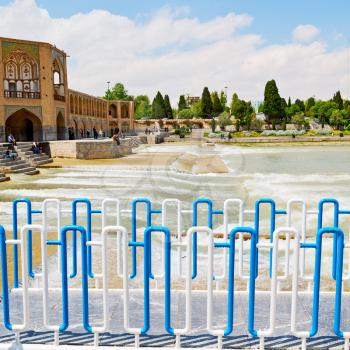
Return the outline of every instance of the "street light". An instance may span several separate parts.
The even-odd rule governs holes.
[[[107,81],[107,98],[109,101],[110,97],[109,99],[110,95],[110,81]]]

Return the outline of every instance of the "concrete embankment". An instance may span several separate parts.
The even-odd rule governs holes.
[[[120,145],[110,139],[94,140],[87,139],[83,140],[52,141],[51,141],[44,144],[45,152],[52,157],[82,159],[106,159],[117,158],[132,154],[132,149],[145,142],[142,139],[137,137],[130,137],[132,138],[122,139]]]

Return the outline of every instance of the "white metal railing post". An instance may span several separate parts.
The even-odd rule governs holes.
[[[42,223],[43,229],[46,233],[49,232],[49,218],[48,205],[52,203],[56,205],[56,209],[57,231],[57,240],[60,240],[60,234],[62,218],[62,212],[61,201],[57,199],[45,199],[42,204]],[[59,273],[61,270],[61,262],[59,258],[57,259],[58,263],[57,265]],[[59,257],[60,249],[60,245],[57,245],[57,254]]]
[[[277,288],[278,284],[278,256],[279,250],[278,250],[280,238],[284,232],[289,242],[290,238],[290,235],[298,236],[296,228],[286,227],[280,227],[274,231],[273,236],[273,242],[264,243],[260,242],[257,245],[258,248],[264,247],[268,248],[272,248],[271,284],[270,297],[270,313],[269,328],[264,330],[260,330],[257,332],[259,337],[261,338],[261,342],[263,343],[265,337],[273,335],[275,331],[277,294],[278,292]]]
[[[177,234],[176,239],[177,237],[178,254],[178,261],[179,259],[178,268],[178,275],[181,277],[185,277],[182,273],[182,243],[181,245],[182,239],[182,205],[180,200],[171,198],[169,198],[162,201],[162,226],[166,226],[167,212],[167,206],[170,205],[176,205],[177,207]],[[162,250],[162,262],[164,259],[164,250]],[[162,240],[164,240],[164,236],[162,234]]]
[[[19,245],[21,249],[21,258],[22,286],[19,290],[22,292],[23,312],[23,324],[12,324],[12,330],[16,333],[16,337],[19,342],[19,332],[24,330],[27,328],[29,319],[29,303],[28,286],[28,282],[27,247],[27,234],[30,229],[31,225],[25,225],[21,230],[21,234],[20,239],[12,239],[6,240],[6,245]]]

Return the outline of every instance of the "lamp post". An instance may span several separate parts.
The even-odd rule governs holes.
[[[109,101],[110,97],[110,81],[107,81],[107,98]]]

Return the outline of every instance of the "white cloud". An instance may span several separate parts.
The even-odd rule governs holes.
[[[266,45],[259,34],[241,34],[239,30],[250,25],[253,19],[249,15],[232,13],[206,21],[200,21],[186,8],[174,9],[167,7],[162,8],[146,20],[139,21],[112,14],[107,11],[95,10],[85,14],[78,13],[68,18],[52,18],[47,11],[39,8],[34,0],[17,0],[11,5],[0,7],[0,32],[2,36],[44,41],[52,43],[64,50],[70,55],[69,72],[69,84],[71,88],[98,95],[102,95],[106,87],[106,81],[123,82],[131,94],[147,94],[152,98],[158,90],[170,95],[172,102],[177,101],[179,94],[187,93],[199,95],[205,85],[212,89],[220,90],[228,85],[230,94],[235,90],[242,98],[262,100],[265,82],[272,78],[276,79],[282,96],[306,98],[314,94],[321,98],[330,98],[336,90],[340,89],[344,95],[348,94],[350,81],[348,66],[348,54],[346,49],[329,51],[323,43],[317,42],[300,44],[293,42],[283,45]]]
[[[313,25],[307,24],[305,25],[299,25],[294,29],[293,33],[293,37],[296,41],[303,42],[309,42],[313,40],[319,33],[320,32],[318,28]]]

